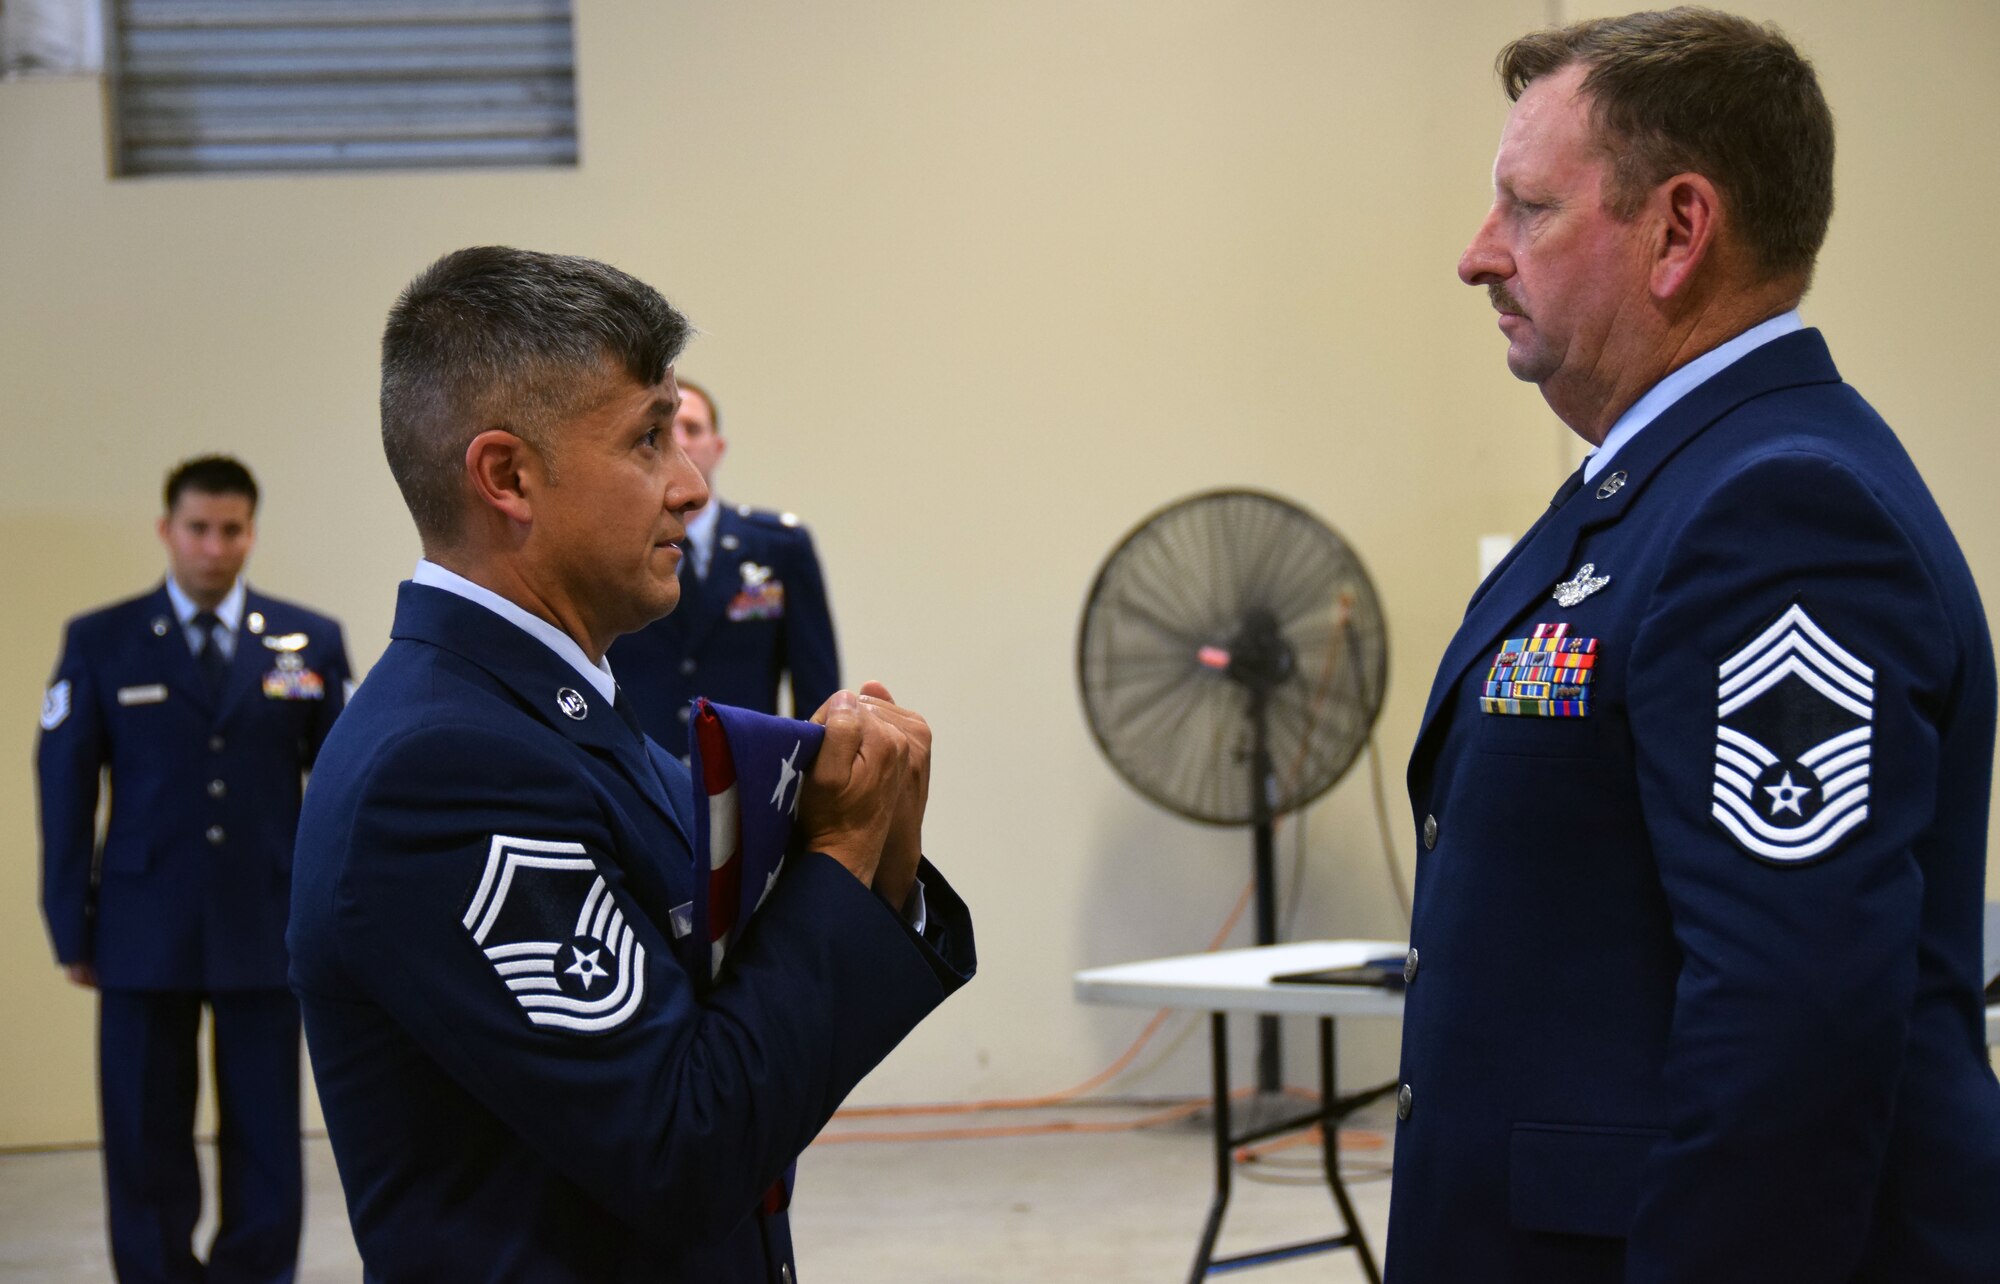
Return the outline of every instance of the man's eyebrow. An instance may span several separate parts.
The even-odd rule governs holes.
[[[670,401],[664,398],[656,398],[648,410],[648,415],[671,419],[675,414],[680,403],[678,399]]]

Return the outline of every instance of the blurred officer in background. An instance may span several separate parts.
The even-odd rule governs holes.
[[[299,1014],[287,985],[284,941],[294,840],[305,774],[344,703],[350,670],[339,625],[330,618],[247,589],[241,574],[255,540],[256,483],[241,462],[213,455],[185,462],[168,476],[158,532],[170,564],[162,586],[71,621],[42,711],[38,763],[43,853],[43,906],[57,959],[72,981],[100,991],[100,1089],[110,1240],[121,1281],[291,1280],[303,1213],[299,1125]],[[213,1014],[221,1215],[206,1272],[192,1245],[202,1197],[193,1137],[197,1091],[197,1034],[204,1005]],[[112,797],[102,835],[96,821],[105,771]]]
[[[780,678],[789,670],[794,716],[806,717],[839,688],[836,642],[823,577],[811,537],[795,515],[726,504],[714,495],[714,473],[727,449],[715,401],[705,389],[682,378],[678,384],[683,396],[673,424],[674,438],[700,472],[713,497],[687,519],[688,557],[680,564],[680,609],[615,642],[609,655],[648,735],[675,755],[686,756],[689,701],[695,696],[771,714],[778,713]]]

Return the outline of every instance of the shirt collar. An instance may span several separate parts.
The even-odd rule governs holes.
[[[617,688],[607,659],[593,663],[574,639],[562,630],[504,597],[428,559],[420,559],[411,578],[413,582],[452,593],[487,609],[531,635],[569,664],[608,702],[615,702]]]
[[[246,602],[246,586],[240,575],[224,598],[214,609],[215,616],[232,635],[238,633]],[[166,587],[177,621],[183,628],[188,627],[201,609],[181,587],[170,573],[166,578]]]
[[[686,527],[688,538],[705,547],[712,547],[719,520],[721,505],[720,499],[712,498],[710,502],[687,520]]]
[[[1673,371],[1657,383],[1618,418],[1595,453],[1585,462],[1584,481],[1591,481],[1634,436],[1690,392],[1758,347],[1804,328],[1796,308],[1758,324]]]

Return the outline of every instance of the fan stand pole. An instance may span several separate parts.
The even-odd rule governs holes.
[[[1265,692],[1255,691],[1250,702],[1252,793],[1254,829],[1253,851],[1257,946],[1276,944],[1277,931],[1274,817],[1272,810],[1275,783],[1268,743]],[[1281,1089],[1281,1038],[1279,1017],[1264,1014],[1258,1020],[1257,1088],[1260,1097],[1273,1097]]]
[[[1276,944],[1275,850],[1274,824],[1267,814],[1258,818],[1255,828],[1256,937],[1259,946]],[[1257,1084],[1260,1096],[1276,1095],[1281,1089],[1281,1064],[1280,1021],[1276,1015],[1261,1015],[1258,1019],[1258,1039]]]

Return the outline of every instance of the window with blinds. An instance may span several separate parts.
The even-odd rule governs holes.
[[[116,173],[125,176],[504,166],[574,166],[578,156],[571,6],[569,0],[107,0],[107,80],[112,92]]]

